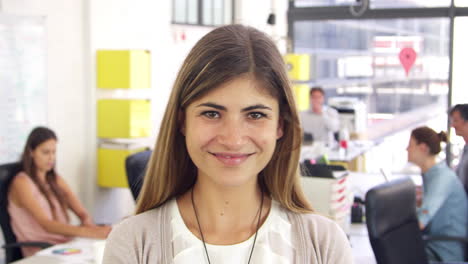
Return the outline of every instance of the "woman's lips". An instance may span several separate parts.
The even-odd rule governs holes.
[[[227,166],[235,166],[239,165],[244,162],[247,158],[253,154],[253,153],[248,154],[234,153],[210,153],[214,156],[223,164]]]

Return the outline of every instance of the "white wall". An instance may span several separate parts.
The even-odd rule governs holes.
[[[93,175],[89,173],[86,157],[88,150],[83,143],[87,141],[87,132],[89,124],[87,104],[88,93],[86,89],[85,77],[84,52],[83,5],[81,1],[69,0],[1,0],[2,12],[8,14],[46,16],[47,44],[47,63],[48,125],[57,132],[59,138],[58,151],[58,162],[57,167],[58,171],[67,181],[77,193],[83,194],[87,191],[84,187],[88,181],[92,181]]]

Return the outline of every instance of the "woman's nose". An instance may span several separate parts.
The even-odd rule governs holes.
[[[229,118],[224,121],[218,135],[218,142],[223,145],[232,150],[239,150],[246,142],[246,131],[245,126],[242,121],[237,118]]]

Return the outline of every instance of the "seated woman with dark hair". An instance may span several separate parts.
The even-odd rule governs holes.
[[[444,162],[436,163],[436,156],[441,150],[440,142],[448,140],[444,132],[437,133],[433,130],[427,127],[420,127],[412,131],[408,147],[408,160],[421,168],[423,180],[423,194],[422,203],[418,210],[418,217],[423,234],[434,236],[452,236],[465,237],[467,230],[467,202],[465,193],[462,184],[453,171]],[[430,260],[443,261],[463,261],[464,257],[464,251],[462,243],[451,241],[429,241],[426,246],[426,251]]]
[[[98,226],[94,224],[89,214],[66,183],[55,171],[57,137],[53,131],[44,127],[36,127],[29,135],[21,159],[22,170],[13,179],[8,191],[8,211],[10,215],[12,228],[19,242],[36,241],[42,241],[54,244],[65,242],[76,236],[94,238],[106,238],[111,229],[111,226]],[[81,220],[80,227],[69,224],[68,209],[72,210]],[[23,256],[29,256],[41,249],[33,247],[22,247]]]

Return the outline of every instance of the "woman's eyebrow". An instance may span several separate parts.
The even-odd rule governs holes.
[[[227,111],[227,108],[221,105],[215,104],[216,103],[206,102],[208,103],[204,103],[196,106],[196,107],[200,107],[204,106],[206,107],[210,107],[220,110]]]
[[[246,112],[258,109],[268,110],[272,111],[272,108],[268,106],[261,104],[257,104],[255,105],[249,106],[242,109],[241,112]],[[215,108],[216,109],[224,111],[227,111],[227,108],[224,106],[210,102],[208,102],[195,106],[198,107],[202,107],[202,106]]]
[[[255,104],[257,105],[253,105],[242,109],[242,110],[240,111],[245,112],[258,109],[267,110],[271,110],[272,112],[272,108],[262,104]]]

